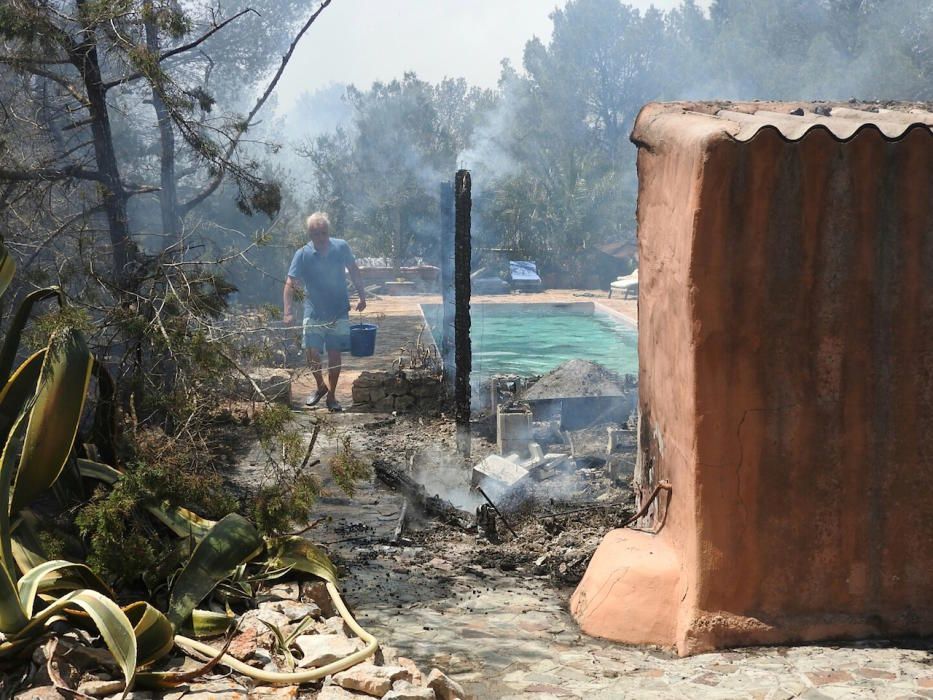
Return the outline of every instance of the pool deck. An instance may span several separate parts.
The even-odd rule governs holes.
[[[362,371],[389,370],[398,358],[402,348],[414,346],[421,336],[422,342],[433,343],[430,333],[425,327],[420,304],[441,304],[441,296],[436,293],[407,296],[386,296],[370,299],[362,320],[378,324],[376,352],[372,357],[360,358],[344,354],[344,363],[337,394],[339,401],[348,409],[352,404],[351,385]],[[471,304],[519,304],[595,302],[637,327],[637,299],[608,298],[607,292],[589,290],[555,289],[541,292],[499,295],[480,295],[472,297]],[[313,387],[313,380],[308,370],[298,371],[293,383],[292,399],[297,407]],[[351,323],[356,323],[361,315],[351,312]]]

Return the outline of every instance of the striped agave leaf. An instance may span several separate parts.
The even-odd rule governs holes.
[[[0,296],[4,293],[9,286],[15,273],[16,267],[14,259],[10,256],[9,252],[0,239]]]
[[[71,452],[84,405],[91,374],[93,359],[80,333],[75,330],[66,330],[53,337],[48,347],[41,369],[33,407],[30,414],[15,480],[10,510],[13,514],[27,505],[56,481]]]
[[[167,616],[176,629],[186,622],[197,605],[225,578],[239,565],[252,559],[263,550],[263,541],[257,530],[242,516],[232,512],[216,523],[195,549],[190,559],[176,579],[169,601]]]

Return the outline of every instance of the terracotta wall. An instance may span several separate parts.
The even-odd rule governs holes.
[[[639,144],[640,333],[642,446],[657,478],[672,481],[669,508],[658,507],[660,533],[617,533],[600,547],[571,605],[585,632],[625,641],[655,641],[688,653],[726,646],[833,638],[933,634],[933,133],[915,128],[893,142],[871,127],[842,143],[823,129],[790,143],[775,129],[764,129],[746,143],[736,141],[714,118],[647,107],[632,138]],[[652,607],[670,619],[650,633],[631,629],[639,608]],[[640,582],[625,599],[606,592],[623,581]],[[662,573],[643,561],[667,561]]]

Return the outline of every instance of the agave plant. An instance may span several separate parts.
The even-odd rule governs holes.
[[[123,671],[125,692],[134,685],[164,686],[191,679],[189,675],[150,672],[147,667],[170,651],[176,644],[218,657],[216,649],[178,633],[183,629],[192,629],[194,636],[222,632],[230,626],[230,615],[196,609],[227,576],[252,561],[269,570],[298,570],[324,579],[337,608],[348,624],[367,644],[364,650],[324,667],[300,673],[272,673],[259,671],[223,654],[221,662],[262,682],[288,684],[314,680],[357,663],[376,651],[377,641],[357,625],[341,600],[336,585],[336,571],[326,556],[309,542],[296,536],[264,540],[245,518],[232,513],[214,523],[187,510],[156,503],[145,504],[148,511],[178,536],[188,538],[195,545],[187,562],[175,578],[166,611],[160,611],[144,600],[118,606],[110,589],[85,563],[46,559],[37,534],[39,518],[29,507],[67,474],[113,485],[123,477],[121,470],[102,462],[86,459],[75,445],[92,375],[97,375],[99,392],[112,394],[113,386],[104,368],[94,359],[79,331],[67,329],[54,333],[46,347],[29,357],[13,372],[20,335],[36,302],[53,296],[64,306],[62,291],[52,288],[28,294],[16,311],[0,351],[0,597],[0,657],[25,652],[48,633],[51,623],[64,620],[85,627],[93,625]],[[94,424],[98,437],[106,436],[113,395],[103,395],[98,401]],[[16,265],[0,241],[0,296],[12,281]],[[104,438],[96,453],[104,458],[114,453]]]

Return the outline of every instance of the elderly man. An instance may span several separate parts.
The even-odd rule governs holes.
[[[348,271],[360,299],[355,310],[362,312],[366,307],[365,292],[359,270],[349,246],[344,240],[330,237],[329,219],[325,213],[317,212],[307,217],[306,226],[309,242],[295,253],[290,266],[284,288],[284,319],[286,323],[294,323],[293,304],[297,289],[304,290],[303,345],[316,385],[316,390],[306,401],[306,406],[316,406],[326,395],[326,406],[332,411],[343,410],[335,395],[341,367],[341,352],[349,347],[349,315],[350,304],[346,281]],[[322,374],[321,353],[326,351],[328,360],[328,381],[326,385]]]

